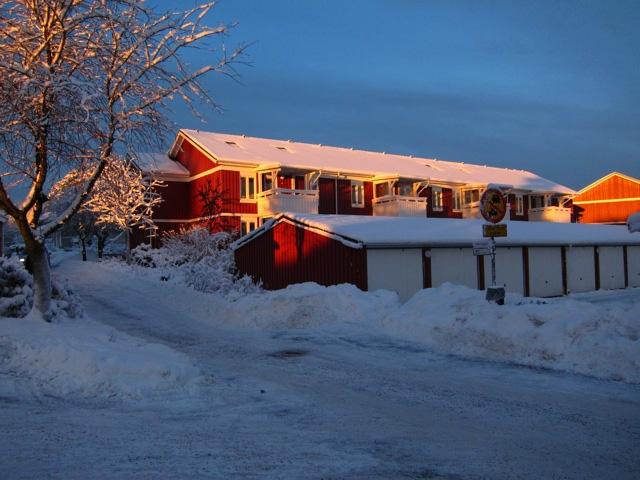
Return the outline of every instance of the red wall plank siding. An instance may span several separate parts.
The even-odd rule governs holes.
[[[577,196],[573,200],[577,202],[593,200],[603,200],[621,198],[631,198],[640,197],[640,184],[615,175],[610,178]]]
[[[373,215],[373,210],[372,202],[373,196],[373,182],[363,182],[364,192],[364,207],[353,207],[351,203],[351,180],[345,179],[339,179],[325,178],[321,178],[318,183],[319,187],[319,214],[336,214],[336,204],[335,187],[337,182],[338,190],[338,214],[361,215]]]
[[[640,211],[640,200],[586,204],[580,204],[581,201],[611,200],[626,198],[640,198],[640,184],[631,181],[616,175],[615,175],[581,194],[577,195],[574,199],[574,212],[579,222],[584,223],[624,223],[630,214]]]
[[[254,202],[240,202],[240,173],[236,171],[221,170],[209,175],[205,176],[190,182],[190,202],[189,218],[198,218],[203,216],[204,204],[198,192],[207,190],[210,184],[212,189],[220,192],[222,201],[222,211],[226,213],[241,214],[257,214],[257,204]]]
[[[529,198],[527,195],[523,195],[523,215],[517,215],[516,194],[508,194],[508,201],[510,205],[510,220],[517,221],[528,221]]]
[[[574,210],[580,223],[625,223],[630,215],[636,212],[640,212],[640,201],[626,201],[624,202],[612,202],[597,204],[586,204],[584,205],[576,204]]]
[[[453,193],[452,189],[442,188],[442,211],[433,211],[433,187],[428,187],[421,191],[420,197],[427,197],[427,216],[435,218],[462,218],[462,212],[453,212]]]
[[[290,284],[311,281],[324,285],[333,285],[343,283],[351,283],[363,290],[367,289],[366,250],[350,248],[335,240],[282,221],[273,228],[239,248],[235,253],[236,265],[240,273],[250,275],[256,280],[261,280],[266,289],[280,289]]]
[[[183,182],[165,182],[166,186],[155,189],[163,197],[163,202],[153,210],[153,219],[189,219],[189,203],[190,190],[189,183]]]
[[[211,169],[218,165],[210,159],[192,144],[189,140],[185,138],[177,155],[176,160],[188,169],[192,176]]]
[[[335,187],[335,180],[328,178],[320,178],[318,182],[319,196],[319,202],[318,213],[323,214],[336,214]]]
[[[288,189],[292,189],[292,183],[293,179],[292,176],[288,175],[279,175],[277,178],[277,187],[280,188]]]
[[[296,176],[295,179],[295,189],[298,190],[304,190],[305,188],[305,180],[304,176]]]

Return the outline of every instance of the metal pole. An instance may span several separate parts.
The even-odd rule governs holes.
[[[495,262],[496,250],[495,241],[494,237],[491,237],[490,243],[491,255],[491,269],[492,287],[496,287],[496,271]]]

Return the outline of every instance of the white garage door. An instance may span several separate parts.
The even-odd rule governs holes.
[[[624,288],[625,284],[624,279],[624,270],[623,247],[599,247],[600,275],[600,289],[615,289]]]
[[[531,247],[529,250],[529,277],[530,295],[536,297],[546,297],[563,295],[562,266],[561,247]]]
[[[477,259],[473,254],[473,250],[469,248],[431,248],[431,274],[432,286],[435,287],[447,282],[467,286],[474,289],[478,287],[477,268]]]
[[[566,247],[567,276],[567,285],[569,292],[586,292],[595,290],[595,268],[594,247]]]
[[[406,301],[423,287],[423,274],[422,249],[367,249],[367,258],[368,291],[373,291],[381,289],[396,291],[399,295],[401,301]]]
[[[519,247],[501,247],[496,249],[496,282],[498,286],[502,286],[508,292],[524,294],[524,278],[522,249]],[[485,286],[491,286],[491,256],[484,256]]]
[[[628,246],[627,249],[627,256],[628,274],[629,286],[634,287],[640,287],[640,246]]]

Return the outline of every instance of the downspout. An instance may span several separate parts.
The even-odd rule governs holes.
[[[338,171],[334,179],[334,183],[335,189],[334,187],[335,205],[335,212],[336,216],[339,212],[338,211],[339,202],[338,201],[338,176],[339,178],[340,174]]]

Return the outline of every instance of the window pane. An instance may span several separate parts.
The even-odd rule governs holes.
[[[250,177],[249,179],[248,177],[248,198],[254,199],[255,189],[254,182],[255,184],[255,182],[254,178]]]
[[[263,174],[262,175],[262,191],[267,191],[272,189],[273,187],[272,173],[265,173]]]
[[[240,177],[240,198],[243,198],[241,199],[247,198],[246,186],[246,182],[247,178],[245,177]]]
[[[247,233],[247,222],[242,221],[241,224],[241,233],[242,235],[246,235]]]

